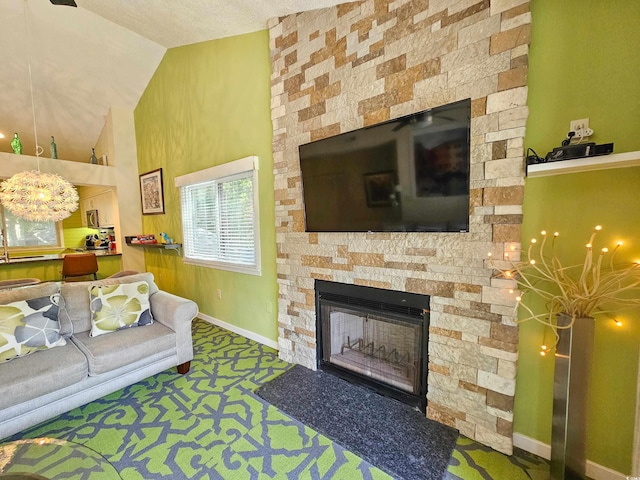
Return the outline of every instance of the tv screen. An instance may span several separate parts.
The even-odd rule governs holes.
[[[310,232],[467,232],[469,227],[470,115],[470,99],[420,112],[393,120],[299,146],[305,214],[306,230]]]

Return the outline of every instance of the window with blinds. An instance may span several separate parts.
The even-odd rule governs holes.
[[[257,156],[239,160],[176,178],[176,184],[180,189],[183,230],[183,249],[185,263],[189,263],[245,273],[260,275],[257,179]]]

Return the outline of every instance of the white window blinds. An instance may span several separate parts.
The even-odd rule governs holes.
[[[257,157],[248,157],[251,161],[244,159],[176,178],[176,185],[180,187],[183,228],[183,244],[185,262],[229,270],[260,275],[259,243],[257,205]]]

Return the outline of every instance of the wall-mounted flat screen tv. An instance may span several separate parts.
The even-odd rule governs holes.
[[[469,227],[470,117],[470,100],[468,99],[299,146],[305,214],[306,230],[311,232],[467,232]]]

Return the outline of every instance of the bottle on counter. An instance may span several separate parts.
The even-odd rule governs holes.
[[[58,158],[57,153],[57,146],[54,139],[54,136],[51,136],[50,149],[50,155],[52,159],[56,159]]]

